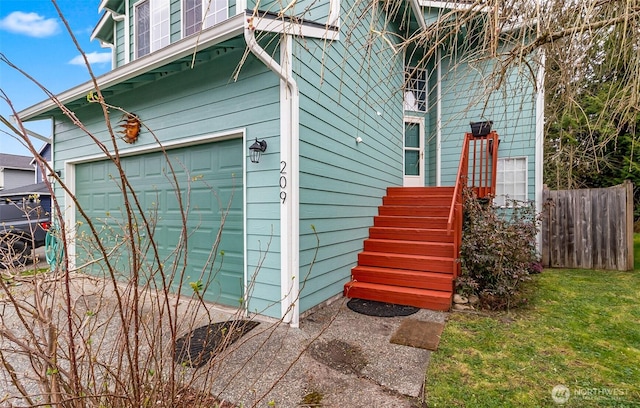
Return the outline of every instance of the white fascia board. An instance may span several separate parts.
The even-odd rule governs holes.
[[[312,23],[300,23],[290,20],[285,17],[279,17],[275,15],[266,14],[261,16],[254,16],[253,25],[257,31],[277,33],[287,34],[309,38],[326,39],[337,39],[338,31],[338,27]],[[247,17],[252,17],[252,13],[247,13]]]
[[[514,22],[507,24],[501,28],[500,33],[504,34],[513,32],[525,29],[530,29],[532,30],[536,28],[538,24],[538,19],[527,21],[520,21]]]
[[[98,11],[100,12],[104,10],[108,1],[109,0],[102,0],[99,5],[98,7]]]
[[[106,9],[115,14],[118,14],[115,10],[107,7],[109,2],[109,0],[102,0],[99,5],[98,7],[98,11],[101,12]]]
[[[245,22],[245,16],[240,14],[232,17],[221,23],[203,31],[200,36],[188,37],[144,57],[135,60],[123,66],[96,78],[99,88],[104,89],[135,77],[189,55],[197,51],[202,50],[222,42],[243,34]],[[56,96],[57,100],[63,104],[69,103],[84,97],[95,88],[92,80],[70,89]],[[57,104],[50,99],[45,100],[18,113],[21,120],[28,121],[57,107]]]
[[[97,38],[96,37],[100,31],[104,28],[106,24],[110,23],[113,24],[113,18],[111,14],[112,13],[106,13],[104,14],[103,14],[98,23],[92,32],[90,36],[90,41],[92,41]],[[101,39],[101,43],[103,42]]]
[[[420,6],[428,8],[438,8],[454,10],[466,10],[473,9],[474,11],[485,12],[489,11],[491,7],[480,5],[475,3],[463,3],[456,1],[436,1],[418,0]]]

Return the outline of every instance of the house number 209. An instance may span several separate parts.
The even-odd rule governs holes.
[[[281,165],[280,174],[279,184],[281,189],[280,194],[280,198],[283,204],[285,203],[287,195],[285,190],[287,183],[286,172],[286,168],[287,164],[286,161],[281,161]]]

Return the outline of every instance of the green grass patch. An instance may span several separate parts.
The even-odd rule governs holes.
[[[437,352],[432,354],[426,382],[426,399],[429,407],[634,407],[640,407],[640,295],[640,270],[632,272],[589,271],[584,270],[547,270],[535,276],[529,287],[529,302],[527,306],[507,313],[477,314],[452,313],[449,317]],[[564,405],[557,404],[552,397],[552,389],[558,385],[566,386],[571,394]]]

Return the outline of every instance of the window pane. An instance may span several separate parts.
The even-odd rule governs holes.
[[[418,125],[413,123],[405,123],[405,147],[409,147],[418,148],[420,147],[420,129]]]
[[[199,30],[202,19],[202,0],[185,0],[185,4],[184,17],[185,25],[184,29],[185,33],[185,37],[191,35]]]
[[[427,71],[423,69],[407,68],[405,75],[404,110],[426,112],[428,107],[427,88],[428,82]]]
[[[146,1],[136,6],[136,45],[136,57],[142,57],[150,52],[150,1]]]
[[[420,174],[419,169],[420,162],[419,157],[419,151],[411,150],[405,150],[405,175],[416,175],[416,176]]]
[[[228,9],[227,0],[211,0],[211,4],[210,4],[205,17],[204,27],[207,28],[221,22],[227,18]],[[203,7],[206,9],[208,2],[209,1],[205,1]]]
[[[169,0],[151,0],[151,52],[155,51],[169,45],[170,41],[169,34],[170,22],[169,24],[170,12],[170,7]]]
[[[527,199],[527,159],[523,157],[521,158],[499,158],[497,168],[496,197],[494,201],[495,205],[503,206],[508,205],[514,205],[505,199],[513,200],[524,201]]]

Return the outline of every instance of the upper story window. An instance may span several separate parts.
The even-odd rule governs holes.
[[[404,109],[408,111],[427,112],[428,108],[427,91],[428,78],[426,70],[413,67],[407,67],[405,74]]]
[[[227,0],[183,0],[183,15],[184,37],[191,35],[202,29],[210,27],[228,18],[228,5]],[[203,23],[203,16],[206,13]]]
[[[169,0],[144,0],[136,3],[134,7],[135,29],[135,57],[139,58],[154,51],[166,46],[170,43]]]

